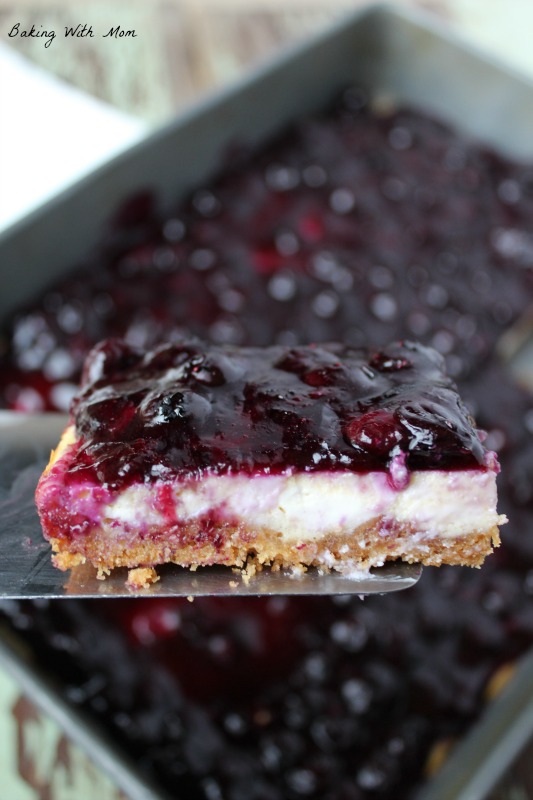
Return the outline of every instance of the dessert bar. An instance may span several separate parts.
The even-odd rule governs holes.
[[[499,541],[498,526],[506,520],[496,512],[496,455],[485,450],[452,381],[443,372],[443,358],[432,349],[408,341],[377,350],[334,344],[262,348],[207,345],[193,338],[142,352],[120,340],[108,340],[92,350],[86,362],[80,391],[73,404],[73,419],[38,486],[37,502],[44,530],[56,553],[55,564],[64,569],[88,560],[104,572],[118,566],[149,568],[167,561],[190,567],[212,564],[253,567],[264,564],[300,569],[307,565],[348,570],[396,559],[435,565],[443,563],[478,565]]]

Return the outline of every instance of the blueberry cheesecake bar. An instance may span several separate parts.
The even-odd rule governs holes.
[[[191,338],[143,352],[113,338],[95,347],[86,360],[80,391],[72,404],[72,420],[39,483],[36,500],[44,531],[53,548],[55,565],[64,569],[89,561],[103,574],[117,566],[149,570],[167,561],[193,568],[214,564],[248,567],[266,564],[299,570],[311,565],[347,572],[397,559],[429,565],[452,564],[479,565],[499,541],[498,526],[506,521],[496,510],[497,457],[487,450],[452,381],[443,372],[443,358],[430,348],[406,341],[375,350],[335,343],[296,346],[244,347],[208,345]]]

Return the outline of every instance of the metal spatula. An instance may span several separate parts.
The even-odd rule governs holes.
[[[96,570],[89,566],[80,566],[64,574],[52,565],[50,548],[43,538],[34,502],[34,494],[37,481],[48,460],[50,449],[56,446],[67,423],[67,417],[59,414],[27,415],[0,411],[0,599],[80,597],[182,596],[189,597],[211,595],[327,595],[350,594],[364,595],[389,592],[411,587],[419,580],[422,570],[421,566],[397,562],[349,577],[336,572],[324,573],[313,568],[301,575],[266,569],[247,580],[227,567],[205,567],[195,572],[168,564],[158,570],[161,580],[146,589],[134,591],[126,586],[127,570],[116,570],[104,581],[96,579]]]

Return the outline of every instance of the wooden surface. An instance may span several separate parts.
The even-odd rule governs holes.
[[[323,27],[346,12],[370,4],[365,0],[219,0],[94,0],[84,4],[77,0],[0,0],[0,39],[48,71],[125,111],[156,124],[168,118],[200,92],[229,81],[249,66],[267,57],[286,43],[295,41]],[[445,4],[439,0],[401,0],[400,5],[428,8],[443,21],[447,14]],[[65,27],[75,27],[78,23],[91,25],[95,35],[91,37],[64,38]],[[33,23],[37,32],[54,30],[57,35],[48,47],[43,46],[47,39],[22,37],[20,32],[30,30]],[[103,33],[118,25],[125,30],[135,30],[137,37],[117,40],[103,37]],[[18,35],[8,36],[16,23],[20,26]]]

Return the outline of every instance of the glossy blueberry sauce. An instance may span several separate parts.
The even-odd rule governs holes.
[[[451,380],[442,373],[443,358],[434,351],[411,342],[390,345],[382,352],[337,344],[259,348],[210,345],[194,340],[159,347],[145,353],[116,340],[107,340],[92,350],[86,361],[81,389],[73,405],[76,430],[82,441],[69,466],[67,481],[103,483],[109,489],[120,489],[135,482],[148,482],[162,476],[188,478],[211,474],[270,474],[345,470],[356,471],[387,470],[402,453],[408,469],[455,469],[484,466],[484,449]]]
[[[414,338],[439,350],[477,422],[488,433],[484,446],[499,453],[499,510],[511,519],[502,532],[503,544],[481,569],[427,568],[415,589],[363,602],[358,599],[164,600],[27,603],[4,604],[4,613],[62,684],[65,697],[100,719],[152,780],[172,796],[200,800],[412,800],[428,777],[428,759],[435,743],[455,743],[481,715],[495,674],[533,646],[533,401],[493,354],[499,337],[533,300],[533,164],[514,164],[418,112],[403,109],[387,115],[374,114],[359,89],[351,89],[323,116],[304,120],[257,153],[234,150],[220,176],[160,217],[147,195],[132,199],[91,263],[45,294],[40,302],[16,315],[6,336],[1,376],[5,404],[18,408],[68,408],[86,351],[104,337],[124,337],[108,361],[126,372],[135,367],[135,350],[193,335],[220,345],[286,345],[285,367],[305,397],[334,391],[340,372],[323,364],[302,364],[299,343],[342,340],[347,346],[378,348],[367,365],[379,381],[401,382],[410,374],[413,354],[388,350],[390,341]],[[348,437],[384,463],[402,429],[381,406],[346,424]],[[201,360],[192,381],[200,398],[225,387],[225,369]],[[182,399],[171,394],[156,399],[162,419],[182,408]],[[128,427],[139,412],[116,408],[116,424]],[[251,392],[261,414],[275,405]],[[285,405],[278,419],[299,427]]]

